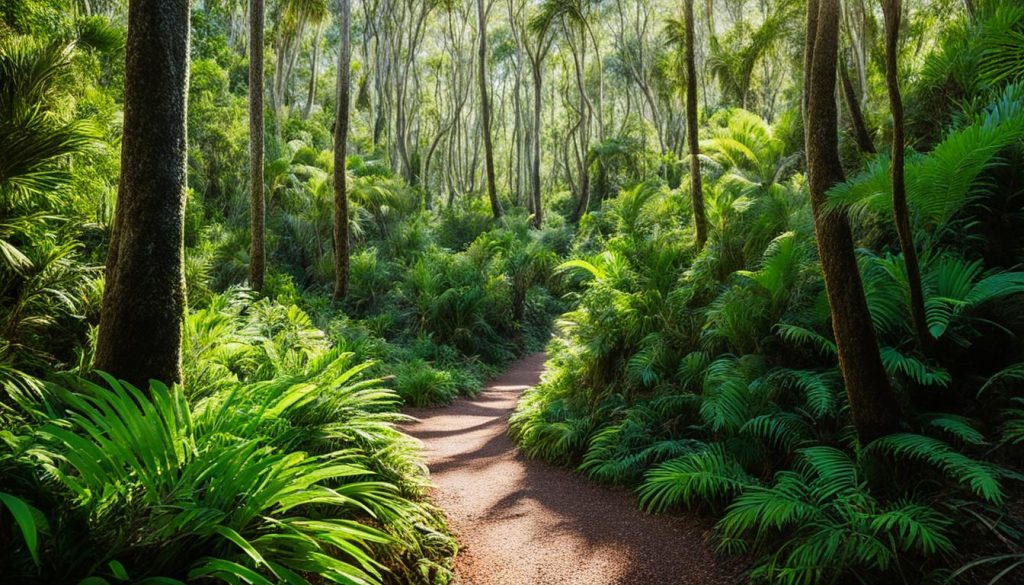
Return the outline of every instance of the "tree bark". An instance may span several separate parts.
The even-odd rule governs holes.
[[[808,46],[812,52],[806,57],[810,64],[806,79],[806,148],[808,163],[808,179],[818,247],[831,313],[838,354],[853,420],[862,444],[899,429],[897,405],[881,360],[854,251],[853,239],[847,216],[842,212],[827,209],[826,190],[844,179],[838,151],[838,129],[835,93],[839,14],[838,0],[808,0]]]
[[[318,70],[319,49],[321,40],[322,30],[322,25],[318,24],[316,30],[311,51],[310,81],[308,88],[306,104],[303,110],[303,119],[308,119],[315,101]]]
[[[337,75],[337,100],[334,139],[335,144],[333,177],[334,181],[334,220],[335,286],[333,297],[334,303],[340,303],[347,295],[349,283],[349,228],[346,167],[347,141],[349,124],[351,51],[350,40],[351,0],[338,0],[340,37],[339,61]]]
[[[483,0],[477,0],[478,27],[478,80],[480,92],[485,160],[486,184],[493,216],[497,219],[501,217],[502,213],[501,205],[497,195],[494,163],[493,146],[491,132],[492,128],[491,119],[491,105],[489,99],[487,83],[487,67],[488,63],[487,52],[487,16]]]
[[[702,250],[706,243],[708,235],[708,224],[705,211],[702,188],[702,180],[699,161],[698,119],[697,112],[697,86],[695,60],[695,37],[693,7],[693,0],[685,0],[686,51],[687,83],[687,139],[690,157],[691,195],[696,233],[696,243],[698,250]]]
[[[189,70],[190,12],[188,0],[130,0],[126,56],[121,174],[114,223],[107,259],[105,287],[94,367],[144,389],[151,378],[172,384],[182,382],[181,359],[182,325],[186,304],[183,243],[186,178],[187,134],[186,120]]]
[[[870,154],[875,154],[876,150],[867,128],[856,92],[849,75],[848,69],[844,63],[840,61],[840,73],[845,101],[849,112],[854,132],[855,139],[861,151]]]
[[[263,50],[264,46],[264,0],[250,0],[252,6],[250,12],[250,35],[249,85],[250,151],[250,215],[251,225],[250,266],[250,285],[254,291],[260,291],[263,286],[265,271],[265,204],[264,181],[264,106],[263,102],[264,68]]]
[[[531,187],[531,196],[533,200],[534,214],[534,225],[536,229],[541,229],[543,222],[543,209],[541,197],[541,182],[540,178],[541,150],[542,102],[542,64],[538,54],[538,58],[531,58],[531,66],[534,89],[533,136],[530,161],[531,169],[530,175]]]
[[[907,275],[911,315],[920,350],[928,352],[932,340],[927,321],[919,263],[913,240],[906,194],[904,171],[905,139],[904,134],[904,114],[898,78],[897,46],[900,27],[902,0],[881,0],[885,29],[886,79],[893,122],[893,132],[891,156],[891,173],[893,197],[893,214]]]

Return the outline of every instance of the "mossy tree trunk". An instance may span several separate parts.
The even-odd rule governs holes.
[[[186,122],[189,65],[190,17],[189,0],[130,0],[126,56],[121,174],[114,223],[107,257],[105,286],[94,367],[143,388],[151,378],[170,384],[182,382],[181,359],[182,325],[186,304],[183,257],[187,141]]]
[[[249,84],[250,154],[250,285],[256,291],[262,290],[265,274],[265,224],[264,145],[265,141],[263,92],[264,88],[264,0],[250,0],[250,41]]]
[[[806,145],[809,187],[818,249],[828,296],[839,359],[852,415],[860,440],[864,443],[899,429],[897,405],[882,363],[856,260],[850,224],[844,212],[827,209],[826,190],[844,179],[838,151],[837,107],[835,98],[839,21],[839,0],[808,0],[808,70],[806,74]]]
[[[333,231],[335,260],[335,286],[333,294],[333,301],[338,304],[346,297],[349,285],[349,216],[348,209],[346,163],[349,122],[350,96],[351,44],[350,40],[351,0],[338,0],[340,39],[339,58],[337,76],[337,95],[336,118],[334,130],[334,168],[333,172],[334,188],[334,227]]]
[[[696,243],[698,249],[703,249],[706,243],[708,235],[708,224],[705,211],[699,158],[700,154],[698,134],[697,85],[695,59],[695,30],[693,8],[693,0],[685,0],[686,57],[687,91],[687,138],[690,163],[691,195],[696,233]]]

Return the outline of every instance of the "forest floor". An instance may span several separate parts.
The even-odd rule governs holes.
[[[742,573],[734,564],[716,556],[704,538],[710,524],[693,516],[647,515],[638,509],[634,497],[626,490],[599,485],[574,472],[522,457],[507,434],[507,421],[521,393],[539,381],[546,357],[540,352],[521,359],[475,398],[459,400],[447,407],[406,410],[420,421],[405,426],[405,431],[423,441],[434,487],[431,500],[445,511],[461,545],[456,564],[456,585],[592,585],[729,584],[743,582]]]

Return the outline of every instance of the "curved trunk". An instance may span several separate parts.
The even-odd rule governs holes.
[[[899,430],[897,404],[881,361],[856,259],[850,224],[844,212],[827,209],[826,190],[844,179],[838,151],[838,131],[835,93],[839,11],[838,0],[808,0],[808,46],[811,51],[807,58],[811,65],[806,75],[806,148],[808,163],[808,180],[818,249],[829,301],[838,355],[854,423],[862,444]]]
[[[170,384],[182,382],[181,361],[182,324],[186,305],[183,244],[187,145],[186,116],[189,72],[190,16],[188,0],[132,0],[129,4],[126,56],[121,174],[113,228],[106,265],[106,278],[94,367],[144,389],[151,378]]]
[[[485,153],[486,186],[493,216],[497,219],[501,217],[502,211],[496,190],[496,185],[491,127],[491,106],[488,93],[486,72],[488,63],[487,52],[486,12],[484,6],[484,0],[477,0],[478,26],[478,81],[480,90],[483,140]]]
[[[920,269],[911,229],[904,177],[905,140],[904,135],[904,114],[898,78],[897,47],[901,15],[901,0],[882,0],[883,13],[886,36],[885,44],[886,60],[886,79],[893,122],[893,133],[891,157],[891,171],[894,219],[907,274],[912,322],[922,351],[928,351],[932,340],[927,323]]]

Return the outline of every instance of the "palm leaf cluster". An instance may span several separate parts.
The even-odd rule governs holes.
[[[216,298],[210,310],[190,315],[188,331],[194,386],[168,388],[156,383],[144,391],[105,376],[100,384],[69,376],[47,384],[19,426],[5,432],[0,461],[4,474],[2,501],[15,519],[17,545],[2,552],[9,576],[22,581],[74,580],[182,583],[202,579],[254,583],[332,582],[353,584],[434,582],[444,578],[454,548],[437,511],[421,501],[426,475],[415,443],[392,426],[405,419],[394,411],[402,399],[365,373],[372,364],[355,362],[353,354],[332,348],[299,309],[258,303],[237,295]],[[208,378],[197,375],[201,370],[217,374]]]
[[[658,513],[688,507],[720,516],[713,538],[723,551],[756,555],[752,579],[780,583],[912,581],[943,578],[959,550],[996,533],[1019,546],[1020,519],[1004,513],[1007,498],[1019,488],[1020,373],[1022,273],[992,255],[970,228],[1007,204],[1000,164],[1020,146],[1017,86],[995,92],[973,122],[951,131],[933,150],[912,156],[907,178],[917,227],[931,239],[922,265],[929,327],[937,346],[927,355],[916,350],[908,323],[908,285],[894,236],[869,232],[863,238],[875,245],[859,250],[862,278],[883,361],[907,415],[904,431],[857,449],[828,322],[829,312],[816,255],[803,177],[793,172],[788,151],[770,126],[743,111],[721,113],[704,138],[707,207],[712,230],[706,250],[694,253],[686,192],[643,183],[606,202],[576,236],[576,256],[558,269],[579,299],[576,308],[562,317],[550,346],[549,377],[525,396],[511,422],[511,432],[527,455],[573,466],[598,481],[636,486],[641,508]],[[880,156],[866,172],[835,188],[832,201],[868,225],[889,214],[886,157]],[[1012,558],[993,557],[994,574],[1015,563]],[[980,377],[976,365],[984,358],[989,365]]]

